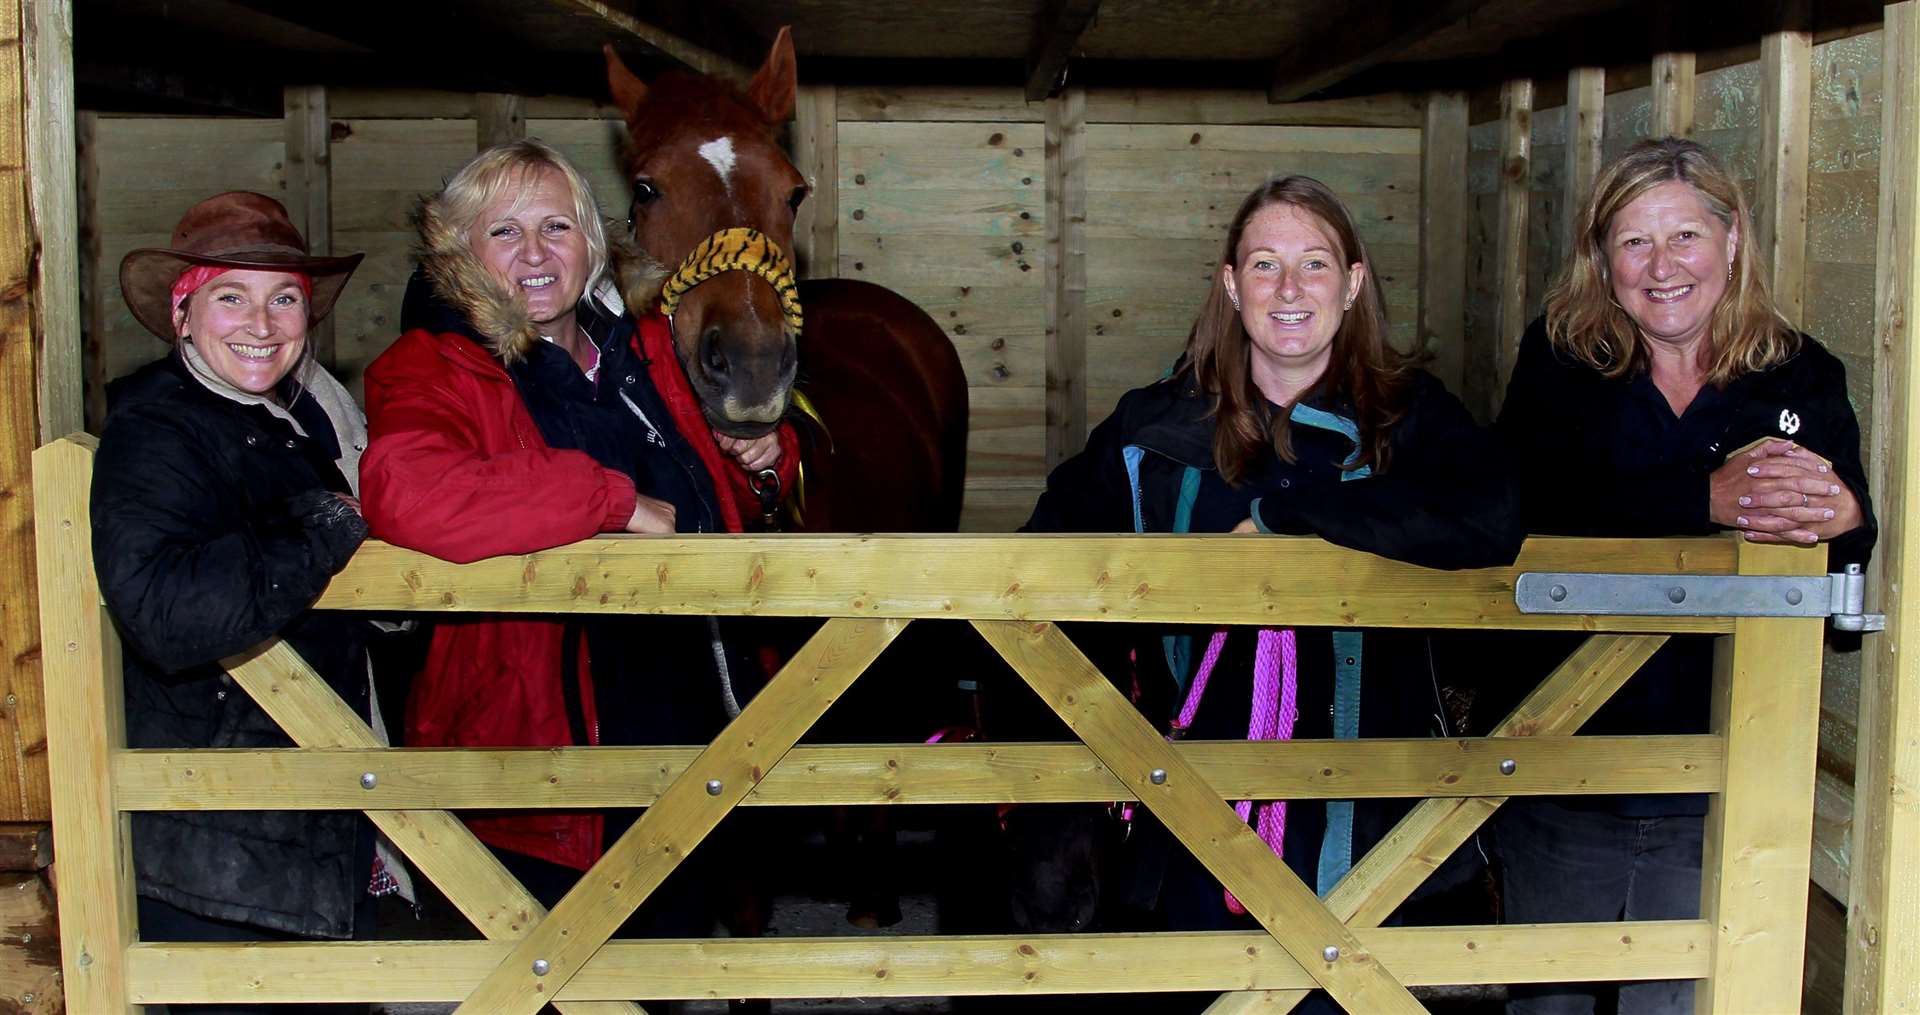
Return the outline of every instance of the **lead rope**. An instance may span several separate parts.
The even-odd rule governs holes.
[[[1258,630],[1248,740],[1292,740],[1298,714],[1297,638],[1294,629],[1263,628]],[[1197,715],[1199,703],[1227,639],[1228,631],[1223,628],[1213,633],[1181,709],[1172,723],[1169,740],[1183,739]],[[1287,806],[1285,801],[1260,801],[1254,830],[1276,855],[1282,855]],[[1255,802],[1243,799],[1234,808],[1243,822],[1254,816]],[[1226,907],[1236,915],[1248,912],[1230,891],[1223,891]]]

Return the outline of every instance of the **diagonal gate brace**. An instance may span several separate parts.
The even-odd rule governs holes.
[[[907,625],[907,620],[838,618],[828,621],[694,760],[549,913],[515,947],[456,1011],[471,1015],[532,1015],[558,994],[646,898],[747,794]]]
[[[980,633],[1097,756],[1249,910],[1280,946],[1350,1012],[1413,1013],[1426,1011],[1231,808],[1054,624],[1013,621],[973,621]]]

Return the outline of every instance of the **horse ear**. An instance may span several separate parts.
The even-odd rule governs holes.
[[[607,67],[608,82],[611,96],[630,122],[638,109],[647,100],[648,86],[635,76],[620,58],[609,42],[603,46]]]
[[[765,61],[748,86],[747,95],[769,124],[777,125],[785,122],[794,111],[797,82],[796,60],[789,27],[782,26]]]

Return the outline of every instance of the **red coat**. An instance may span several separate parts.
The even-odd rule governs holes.
[[[623,472],[601,466],[583,451],[549,449],[501,363],[467,337],[413,329],[368,367],[365,384],[371,443],[361,463],[363,509],[374,537],[454,562],[538,551],[623,529],[637,501],[633,481]],[[406,712],[407,746],[558,746],[573,743],[560,682],[562,623],[468,614],[437,618],[424,670],[413,681]],[[664,318],[642,319],[639,340],[655,383],[681,429],[716,479],[717,511],[730,531],[740,530],[739,504],[749,490],[744,472],[715,446],[673,354]],[[583,870],[601,853],[601,822],[595,813],[544,811],[466,819],[477,837],[493,845]],[[584,642],[576,675],[590,741],[597,742],[598,723]],[[782,425],[782,489],[791,489],[797,446],[791,427]]]

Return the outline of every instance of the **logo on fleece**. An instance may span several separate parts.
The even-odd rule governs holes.
[[[1798,432],[1801,426],[1800,417],[1789,409],[1782,409],[1778,421],[1778,426],[1781,432],[1790,436]]]

